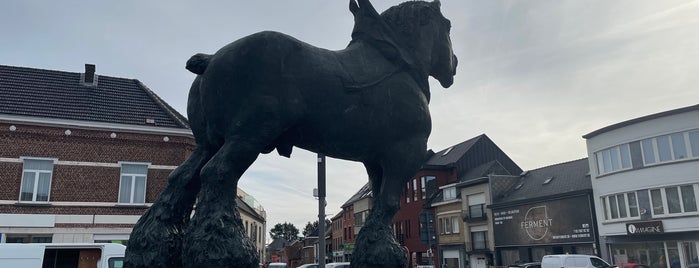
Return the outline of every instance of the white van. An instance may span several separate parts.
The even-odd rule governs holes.
[[[545,255],[542,260],[541,265],[542,268],[605,268],[616,267],[609,264],[597,256],[587,255],[565,254],[559,255]]]
[[[59,267],[111,268],[122,268],[125,251],[125,245],[106,243],[33,243],[27,244],[5,243],[0,243],[0,267],[52,268]]]

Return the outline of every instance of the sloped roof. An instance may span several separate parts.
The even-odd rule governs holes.
[[[671,110],[661,112],[632,119],[611,125],[594,131],[583,136],[582,137],[586,139],[592,138],[600,134],[604,133],[627,126],[659,118],[675,115],[688,112],[697,111],[699,110],[699,104],[694,105]]]
[[[265,222],[265,219],[259,214],[250,206],[239,196],[237,196],[236,200],[236,204],[240,212],[240,210],[241,210],[257,220],[261,222]]]
[[[146,125],[146,119],[154,119],[155,126],[185,129],[189,128],[187,119],[162,100],[138,80],[98,75],[96,86],[86,86],[81,81],[81,73],[77,73],[0,65],[0,114],[72,120],[134,125]]]
[[[485,177],[492,173],[499,175],[510,175],[508,171],[496,160],[493,160],[469,170],[463,175],[459,178],[459,182],[466,182],[480,178]]]
[[[431,166],[443,166],[452,165],[461,159],[462,156],[480,139],[486,135],[484,134],[478,136],[457,144],[445,149],[438,152],[429,159],[424,165]]]
[[[372,194],[370,182],[368,182],[363,186],[351,197],[341,206],[343,208],[348,206],[361,199],[371,195]]]
[[[288,245],[291,243],[289,241],[285,239],[280,237],[273,240],[267,247],[268,249],[277,251],[282,250]]]
[[[423,164],[422,169],[433,169],[456,168],[456,172],[459,179],[463,178],[472,170],[482,165],[492,161],[498,161],[501,166],[509,174],[519,174],[523,170],[485,134],[482,134],[438,152],[431,157]]]
[[[549,196],[571,192],[576,192],[586,190],[592,190],[591,180],[589,174],[589,166],[587,158],[581,159],[553,165],[533,170],[527,171],[521,177],[518,183],[501,198],[493,201],[497,203],[503,203]],[[548,183],[545,182],[550,179]]]

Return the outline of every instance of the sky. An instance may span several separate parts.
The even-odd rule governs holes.
[[[541,0],[537,1],[495,0],[442,0],[442,13],[452,21],[451,40],[459,62],[454,84],[444,90],[435,79],[430,79],[432,97],[430,107],[433,125],[428,147],[437,151],[485,133],[525,171],[587,157],[584,134],[612,124],[646,115],[699,103],[699,0]],[[186,116],[187,93],[195,75],[184,69],[186,59],[197,53],[212,53],[228,43],[253,33],[265,30],[279,31],[316,46],[333,50],[343,49],[349,43],[353,22],[347,0],[319,0],[191,1],[153,0],[87,1],[9,0],[0,2],[0,64],[83,73],[85,63],[95,64],[98,75],[138,79],[182,114]],[[271,154],[261,155],[240,181],[239,186],[257,199],[266,210],[268,231],[277,223],[290,222],[302,230],[306,223],[318,219],[318,205],[311,193],[317,182],[315,154],[296,148],[290,159]],[[328,218],[341,211],[340,206],[368,181],[362,164],[336,159],[327,159],[328,193],[326,211]],[[372,0],[379,12],[403,1],[393,0]]]

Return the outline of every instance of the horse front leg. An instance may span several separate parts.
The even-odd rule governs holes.
[[[168,176],[168,184],[151,207],[147,210],[134,227],[131,233],[125,255],[125,267],[136,268],[165,267],[181,267],[181,250],[184,231],[189,220],[192,208],[200,187],[199,173],[201,169],[213,154],[210,149],[201,146],[196,148],[189,158]]]

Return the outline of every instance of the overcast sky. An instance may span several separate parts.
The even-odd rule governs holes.
[[[433,128],[428,146],[437,151],[484,133],[525,170],[532,169],[586,157],[584,134],[618,122],[654,113],[699,103],[699,1],[681,0],[549,0],[527,1],[477,0],[442,0],[442,11],[452,22],[452,41],[459,63],[454,85],[444,90],[431,78]],[[342,49],[349,43],[353,20],[348,8],[348,0],[158,1],[125,0],[115,1],[63,1],[11,0],[0,2],[0,64],[83,73],[85,63],[95,63],[98,75],[138,79],[185,116],[187,93],[194,75],[184,69],[185,61],[196,52],[212,53],[229,42],[262,30],[280,31],[317,46],[334,50]],[[273,154],[261,156],[243,177],[239,186],[257,198],[268,212],[268,230],[276,223],[288,221],[302,229],[306,222],[317,219],[317,204],[311,194],[316,182],[316,155],[296,148],[290,160]],[[327,212],[331,216],[340,211],[340,206],[368,180],[361,164],[329,158]],[[373,0],[379,12],[402,1]]]

